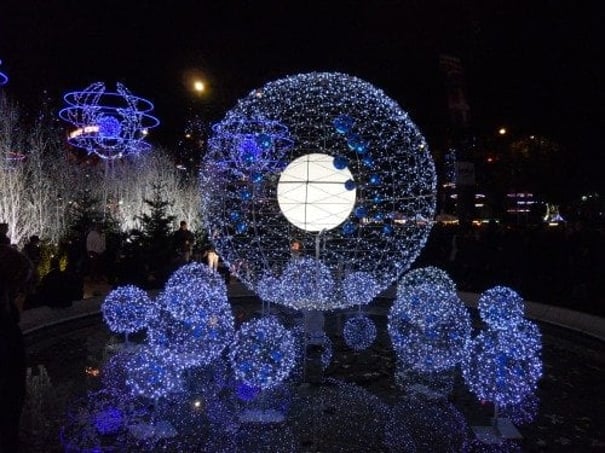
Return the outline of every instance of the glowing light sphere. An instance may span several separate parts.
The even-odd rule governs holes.
[[[270,272],[266,272],[259,280],[256,289],[257,294],[263,301],[274,302],[278,302],[282,297],[282,291],[281,280]]]
[[[462,304],[457,295],[446,288],[433,284],[419,284],[421,285],[400,287],[398,293],[397,297],[391,309],[391,316],[393,321],[404,318],[424,328],[430,328],[439,324],[452,314],[457,311]]]
[[[152,307],[152,301],[144,290],[132,285],[125,285],[117,288],[109,293],[102,305],[101,309],[104,321],[113,332],[122,333],[131,333],[139,331],[146,327],[149,312]]]
[[[513,290],[507,287],[501,286],[497,286],[487,290],[481,294],[478,303],[478,307],[481,319],[490,327],[496,329],[505,329],[520,322],[523,318],[524,310],[524,300]]]
[[[402,288],[410,286],[416,286],[424,284],[431,284],[440,286],[454,293],[457,291],[456,284],[444,270],[433,266],[429,266],[412,270],[403,275],[398,284],[398,293],[401,287]]]
[[[97,82],[80,91],[68,92],[64,97],[64,101],[68,105],[59,112],[60,118],[74,125],[76,129],[69,134],[68,141],[71,145],[85,150],[90,154],[94,153],[103,159],[116,159],[128,155],[135,155],[152,148],[144,139],[148,130],[159,125],[159,120],[150,114],[153,109],[153,105],[150,101],[133,95],[124,85],[117,83],[115,92],[107,91],[104,83]]]
[[[332,299],[335,285],[333,276],[329,269],[324,263],[313,258],[295,258],[290,261],[284,270],[280,278],[281,286],[281,300],[277,301],[294,309],[315,309],[320,310],[326,307],[336,307]]]
[[[256,387],[264,390],[274,387],[283,381],[290,373],[294,367],[296,355],[294,339],[291,333],[286,329],[273,317],[266,317],[244,323],[236,334],[230,350],[229,356],[233,370],[237,378],[249,386]]]
[[[374,278],[380,293],[409,268],[426,242],[435,210],[436,179],[434,166],[425,140],[415,125],[398,104],[372,85],[355,77],[338,73],[310,73],[291,76],[269,83],[240,100],[215,129],[214,141],[225,146],[211,146],[205,158],[200,173],[208,228],[222,257],[235,268],[236,275],[252,290],[256,290],[258,282],[268,269],[279,276],[290,262],[290,239],[299,237],[305,251],[312,251],[330,272],[337,288],[342,288],[342,278],[353,272],[366,272]],[[252,145],[243,164],[241,147],[226,132],[234,121],[253,122],[260,116],[266,121],[275,121],[287,128],[291,146],[275,150],[269,147],[261,153]],[[293,221],[280,209],[279,194],[290,187],[300,189],[306,185],[312,189],[302,204],[296,195],[297,220]],[[298,308],[327,310],[358,304],[346,298],[345,292],[337,290],[324,306],[316,300],[299,304]],[[300,162],[312,165],[299,175],[292,175],[285,169]],[[319,184],[322,177],[316,178],[315,169],[323,171],[331,184]],[[333,186],[339,192],[335,199],[332,189],[319,196],[323,187]],[[309,160],[312,155],[326,156],[321,163]],[[322,204],[326,200],[335,206],[323,211]],[[336,209],[334,199],[348,200]],[[352,199],[355,203],[350,212],[348,206]]]
[[[334,166],[335,159],[327,154],[311,153],[293,160],[284,170],[280,176],[277,187],[277,199],[280,209],[287,220],[300,229],[310,232],[316,232],[333,229],[345,221],[349,216],[356,202],[356,190],[346,188],[345,183],[353,178],[350,171],[343,165]]]
[[[142,396],[153,399],[157,399],[179,391],[183,388],[183,382],[181,371],[151,348],[139,348],[136,353],[131,356],[128,361],[126,383],[132,394]]]
[[[209,282],[205,280],[194,278],[185,283],[178,285],[168,286],[160,293],[155,301],[155,304],[170,313],[177,319],[184,321],[203,320],[212,316],[221,317],[229,317],[231,312],[227,297],[227,291],[224,281],[218,282]]]
[[[379,286],[374,277],[370,273],[360,271],[347,274],[344,278],[342,284],[344,295],[348,302],[348,304],[365,305],[370,303],[380,291]]]
[[[405,286],[401,290],[389,313],[387,328],[397,357],[404,363],[411,365],[414,369],[424,372],[439,372],[453,367],[465,357],[466,347],[471,335],[471,326],[470,315],[457,295],[439,286],[431,284],[423,284],[416,286]]]
[[[361,351],[367,349],[373,343],[376,338],[377,332],[374,322],[368,317],[362,314],[357,314],[346,321],[343,331],[344,340],[350,348],[356,351]]]
[[[468,344],[466,358],[461,363],[462,373],[467,387],[481,400],[490,401],[502,406],[518,404],[535,390],[538,381],[542,375],[542,363],[539,352],[531,349],[535,342],[531,342],[527,348],[524,339],[524,334],[511,327],[504,335],[501,330],[489,329],[482,332]]]
[[[226,293],[226,288],[224,280],[220,275],[212,270],[208,265],[197,262],[192,262],[178,268],[177,270],[172,273],[165,285],[166,288],[188,284],[193,280],[199,280],[213,286],[223,287]]]
[[[168,358],[177,368],[187,368],[207,365],[219,357],[222,352],[232,340],[234,335],[234,318],[226,300],[224,304],[206,298],[203,306],[198,305],[195,311],[188,317],[176,317],[169,311],[159,308],[155,312],[148,324],[148,344],[154,351]],[[181,287],[170,287],[171,295],[174,289],[180,289]],[[177,313],[188,313],[188,309]]]

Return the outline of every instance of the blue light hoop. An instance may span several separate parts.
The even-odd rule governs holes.
[[[159,125],[159,120],[150,114],[154,107],[150,101],[132,94],[124,85],[117,83],[116,92],[108,92],[103,82],[97,82],[80,91],[68,92],[64,97],[64,101],[68,105],[59,112],[59,117],[78,128],[69,134],[68,141],[73,146],[84,149],[90,154],[94,153],[103,159],[116,159],[128,155],[136,155],[144,151],[148,151],[152,146],[144,141],[147,130]]]
[[[9,79],[7,75],[2,72],[0,72],[0,86],[3,86],[7,84]],[[1,66],[2,62],[0,59],[0,64]]]
[[[356,305],[358,297],[349,298],[342,289],[344,277],[354,272],[365,272],[373,277],[378,293],[392,284],[413,263],[427,240],[435,210],[436,194],[436,172],[425,139],[405,111],[382,91],[361,79],[340,73],[310,73],[291,76],[269,83],[242,99],[215,128],[211,146],[200,171],[203,203],[207,210],[206,224],[223,259],[232,266],[237,277],[254,292],[259,281],[268,271],[280,276],[291,260],[290,241],[297,238],[308,255],[314,254],[332,274],[335,290],[327,304],[311,301],[296,308],[325,310]],[[281,211],[277,197],[280,175],[291,163],[314,153],[328,154],[329,165],[322,164],[326,172],[350,171],[352,177],[342,179],[342,196],[355,190],[351,214],[343,212],[344,222],[328,230],[305,231],[291,224]],[[235,146],[217,146],[232,143],[240,125],[256,124],[261,117],[265,125],[275,122],[287,128],[292,143],[277,149],[245,151],[245,160]]]

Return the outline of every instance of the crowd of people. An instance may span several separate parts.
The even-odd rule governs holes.
[[[431,265],[440,267],[449,272],[462,291],[481,292],[494,285],[506,285],[514,289],[525,299],[605,316],[605,283],[602,277],[605,273],[605,232],[601,228],[589,227],[581,223],[550,226],[546,224],[531,226],[501,225],[493,222],[487,225],[466,227],[438,225],[434,227],[426,247],[417,261],[415,267]]]

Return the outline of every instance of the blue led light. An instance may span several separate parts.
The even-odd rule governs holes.
[[[343,263],[349,272],[363,271],[372,274],[382,291],[391,285],[415,260],[428,237],[432,224],[424,220],[434,217],[436,185],[435,169],[426,143],[415,125],[397,103],[369,83],[349,75],[337,73],[310,73],[291,76],[269,83],[239,100],[234,108],[216,125],[200,170],[203,204],[206,208],[206,228],[213,232],[213,239],[224,260],[233,265],[234,273],[249,289],[254,290],[266,271],[280,276],[290,261],[289,239],[294,235],[299,237],[305,251],[317,250],[317,234],[294,229],[277,201],[278,191],[289,190],[280,183],[280,171],[295,160],[319,150],[331,157],[326,172],[334,175],[346,160],[351,181],[342,180],[342,192],[355,189],[359,194],[356,203],[366,209],[363,221],[357,220],[355,208],[341,224],[326,232],[319,251],[321,261],[329,270],[337,288],[342,288]],[[272,136],[273,144],[250,164],[244,162],[237,145],[247,137],[256,137],[260,132]],[[380,213],[385,220],[398,215],[401,221],[384,228],[384,221],[374,222],[376,196],[381,199]],[[334,304],[343,308],[349,303],[343,291],[333,293]],[[263,173],[262,183],[254,184],[252,174]],[[279,133],[268,125],[279,122],[283,130]],[[240,196],[244,188],[251,192],[251,198]],[[240,218],[232,220],[231,212],[239,212]],[[281,143],[278,136],[287,137],[287,144]]]
[[[367,349],[375,340],[377,333],[375,324],[366,316],[362,314],[357,314],[346,321],[343,331],[343,334],[346,344],[352,349],[356,351],[361,351]]]
[[[230,349],[229,356],[234,373],[240,381],[253,388],[266,389],[274,387],[283,381],[293,369],[296,356],[294,339],[291,333],[286,329],[272,316],[244,323],[236,334]]]
[[[102,305],[101,309],[104,320],[112,332],[127,333],[125,334],[136,332],[145,328],[147,324],[148,315],[152,307],[152,303],[149,297],[145,291],[135,286],[129,285],[125,285],[117,288],[109,293]]]
[[[8,79],[9,80],[7,75],[0,71],[0,86],[2,86],[8,83]],[[2,62],[0,59],[0,64],[1,66]]]
[[[153,104],[148,100],[135,96],[125,87],[118,82],[116,92],[109,92],[103,83],[97,82],[82,90],[68,93],[64,97],[67,106],[59,112],[59,117],[78,128],[69,134],[68,141],[73,146],[84,149],[89,153],[94,153],[104,159],[114,159],[129,155],[135,155],[150,149],[150,145],[144,141],[147,131],[159,124],[159,120],[150,114],[153,109]]]

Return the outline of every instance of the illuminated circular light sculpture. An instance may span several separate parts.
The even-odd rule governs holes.
[[[265,390],[274,387],[283,381],[290,373],[294,367],[296,355],[294,339],[291,333],[286,329],[273,317],[266,317],[244,323],[236,334],[229,355],[233,371],[238,379],[250,386]]]
[[[346,299],[342,278],[354,272],[365,272],[373,277],[380,293],[409,268],[426,242],[435,210],[436,179],[434,166],[425,139],[399,105],[374,86],[355,77],[338,73],[311,73],[291,76],[269,83],[241,100],[214,129],[214,136],[200,172],[208,228],[222,257],[231,265],[242,282],[255,292],[259,281],[268,270],[280,276],[290,261],[290,242],[294,237],[330,271],[335,284],[335,293],[323,303],[313,299],[299,304],[296,308],[324,310],[355,305],[357,301]],[[232,123],[255,122],[258,117],[282,124],[288,131],[289,146],[259,152],[256,140],[249,153],[232,140]]]
[[[457,291],[456,284],[444,270],[433,266],[426,266],[428,267],[419,268],[412,270],[403,275],[398,284],[398,289],[409,286],[417,286],[423,284],[432,284],[440,286],[454,293]]]
[[[377,333],[376,327],[373,321],[363,314],[357,314],[346,321],[343,331],[344,340],[350,348],[356,351],[361,351],[367,349],[375,340]]]
[[[356,189],[348,190],[345,186],[346,182],[353,179],[351,173],[346,166],[340,169],[336,168],[334,164],[334,158],[325,154],[314,153],[302,156],[292,161],[281,174],[277,186],[277,201],[282,212],[289,222],[302,230],[310,232],[318,232],[335,228],[348,218],[355,204],[356,198]]]
[[[148,314],[152,306],[151,300],[145,291],[133,285],[127,285],[116,288],[108,294],[103,303],[101,308],[104,321],[113,332],[130,334],[142,330],[147,326],[147,322]]]
[[[159,124],[158,119],[150,114],[153,109],[153,105],[150,101],[134,95],[123,85],[117,82],[116,92],[107,91],[104,83],[97,82],[80,91],[71,92],[64,95],[64,101],[68,105],[59,112],[60,118],[74,125],[76,129],[69,134],[68,141],[71,145],[86,150],[89,154],[93,153],[104,159],[115,159],[149,150],[151,146],[144,141],[147,131]]]
[[[462,362],[462,373],[466,384],[479,400],[490,401],[500,406],[514,405],[520,403],[534,391],[537,383],[542,375],[542,363],[539,352],[534,349],[536,344],[540,340],[526,338],[527,333],[537,334],[537,330],[518,330],[514,325],[507,329],[488,329],[480,333],[468,346],[466,357]]]
[[[481,294],[478,303],[478,307],[481,319],[490,327],[496,329],[508,329],[509,327],[518,323],[523,319],[524,309],[524,301],[515,291],[507,287],[501,286],[497,286],[487,290]]]
[[[266,272],[259,280],[257,286],[257,293],[260,299],[267,302],[278,302],[282,297],[282,292],[281,279],[280,279],[269,272]]]
[[[158,399],[179,391],[183,388],[183,382],[181,371],[176,367],[169,363],[160,355],[150,348],[140,348],[128,359],[127,372],[128,376],[126,382],[132,394],[142,396],[153,399]]]
[[[451,292],[446,288],[433,284],[420,284],[422,285],[400,287],[397,297],[391,309],[391,313],[394,317],[394,320],[398,319],[399,313],[412,322],[424,328],[430,328],[440,323],[450,315],[457,311],[462,304],[456,294]]]

